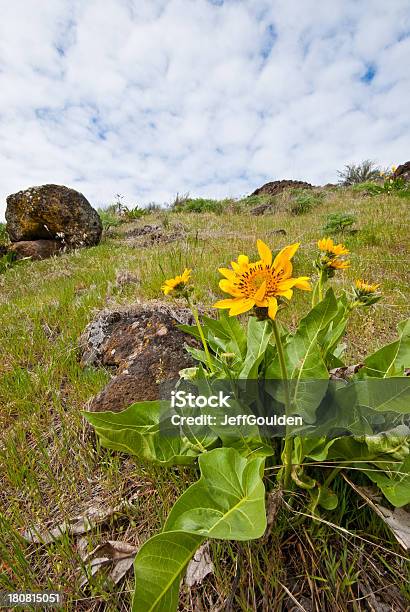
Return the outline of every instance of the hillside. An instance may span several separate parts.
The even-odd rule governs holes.
[[[351,268],[337,274],[332,284],[335,289],[349,289],[357,278],[381,284],[382,300],[370,308],[354,311],[344,341],[347,345],[346,363],[354,364],[397,337],[397,324],[408,316],[409,292],[408,259],[409,247],[408,214],[409,200],[397,195],[371,195],[364,189],[328,187],[303,198],[292,192],[277,198],[265,214],[253,215],[251,210],[266,200],[230,201],[196,206],[208,212],[192,212],[182,204],[179,210],[155,210],[125,224],[104,214],[105,231],[100,245],[41,261],[23,261],[0,274],[0,530],[8,536],[0,540],[0,590],[31,590],[59,584],[66,595],[69,610],[127,610],[134,584],[132,572],[117,586],[108,587],[97,573],[88,591],[81,588],[78,573],[82,554],[111,539],[139,545],[160,529],[175,499],[197,477],[191,468],[159,468],[102,448],[80,413],[113,375],[108,369],[80,365],[78,341],[87,324],[100,309],[160,299],[162,282],[190,267],[203,309],[209,309],[221,296],[218,270],[242,253],[255,254],[256,239],[262,239],[275,252],[294,241],[302,243],[294,261],[296,275],[315,275],[313,263],[328,215],[339,211],[356,217],[354,225],[334,235],[335,241],[344,243],[351,252]],[[202,585],[182,589],[180,610],[296,610],[290,590],[306,610],[406,609],[406,567],[402,551],[383,522],[355,497],[341,477],[336,484],[348,511],[335,510],[327,523],[301,524],[283,508],[270,536],[251,543],[211,543],[214,572]],[[29,544],[21,537],[26,529],[46,530],[93,507],[110,509],[133,496],[132,504],[78,538],[66,535],[55,543]],[[293,330],[299,317],[309,309],[311,295],[300,290],[283,313],[283,321]],[[370,608],[351,603],[370,592],[379,594]],[[333,524],[348,530],[342,534]]]

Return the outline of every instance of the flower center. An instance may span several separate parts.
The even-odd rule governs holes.
[[[277,286],[278,282],[283,274],[283,270],[276,270],[265,264],[259,263],[250,267],[249,271],[242,273],[238,282],[237,286],[246,297],[253,297],[260,288],[263,283],[266,283],[265,294],[266,297],[270,297],[276,295]]]

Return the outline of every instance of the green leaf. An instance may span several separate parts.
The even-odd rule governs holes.
[[[315,307],[301,320],[297,331],[286,347],[286,353],[288,358],[289,372],[289,378],[300,380],[305,379],[328,378],[328,372],[322,357],[318,342],[319,334],[326,330],[338,311],[337,303],[332,289],[328,289],[325,298]]]
[[[240,370],[239,378],[243,378],[256,379],[258,376],[258,368],[263,359],[270,339],[272,335],[272,327],[269,320],[259,321],[254,317],[250,317],[248,321],[247,344],[247,350],[245,359],[241,372]]]
[[[134,562],[136,585],[132,608],[133,612],[173,612],[177,609],[179,585],[185,568],[200,544],[207,538],[246,540],[260,537],[266,529],[265,491],[262,479],[264,459],[258,458],[248,460],[242,457],[236,450],[229,448],[221,448],[202,455],[199,459],[201,478],[186,491],[176,503],[171,511],[162,533],[153,537],[144,544],[138,553]]]
[[[132,612],[171,612],[177,609],[180,583],[185,569],[196,550],[205,539],[200,536],[188,533],[172,531],[158,534],[147,541],[140,549],[134,563],[135,587],[132,608]]]
[[[166,531],[175,531],[179,530],[213,538],[245,541],[259,537],[264,533],[266,526],[265,499],[265,488],[262,480],[264,459],[259,457],[248,460],[241,456],[234,448],[219,448],[199,456],[199,464],[201,471],[201,479],[195,483],[181,496],[172,509],[165,526]]]
[[[286,366],[288,377],[291,381],[291,403],[294,411],[301,415],[307,423],[314,421],[315,412],[326,391],[329,374],[318,341],[319,337],[325,332],[338,312],[338,306],[333,291],[329,288],[324,299],[315,306],[301,321],[295,334],[289,337],[284,349]],[[266,378],[279,378],[278,359],[276,358],[268,367],[266,374]]]
[[[355,388],[358,405],[383,413],[392,412],[403,414],[410,414],[410,378],[406,376],[401,377],[396,376],[387,378],[368,378],[351,383]]]
[[[398,340],[381,348],[372,355],[366,358],[364,362],[364,367],[358,372],[358,378],[362,378],[366,376],[382,378],[398,376],[403,376],[405,367],[410,367],[410,319],[400,323],[398,327],[400,336]]]
[[[391,463],[389,471],[387,472],[373,468],[368,470],[362,468],[366,467],[361,465],[362,470],[373,482],[377,484],[389,502],[396,507],[402,507],[410,503],[410,455],[408,455],[403,463]]]
[[[166,466],[178,464],[191,464],[202,450],[199,446],[195,445],[185,437],[181,438],[178,434],[178,429],[170,421],[169,406],[159,401],[147,401],[133,404],[124,411],[116,413],[110,411],[97,413],[83,412],[84,417],[93,425],[103,446],[148,460],[156,462]],[[208,443],[212,442],[207,439],[203,439]]]
[[[310,506],[310,510],[314,511],[318,505],[326,510],[333,510],[337,507],[338,503],[338,498],[336,494],[328,488],[318,484],[318,486],[310,492],[312,499]]]
[[[226,332],[230,339],[230,343],[227,352],[231,351],[244,358],[246,354],[247,344],[247,339],[245,331],[243,327],[237,318],[229,316],[227,312],[223,311],[220,314],[219,322],[221,326]]]

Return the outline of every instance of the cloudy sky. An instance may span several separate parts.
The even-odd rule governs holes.
[[[233,0],[41,0],[0,0],[0,218],[4,213],[6,195],[29,186],[49,182],[69,185],[83,192],[95,207],[108,203],[120,192],[128,204],[171,201],[177,192],[200,196],[238,196],[248,193],[268,180],[287,178],[302,179],[318,184],[337,180],[336,171],[346,163],[371,158],[385,166],[410,159],[410,5],[408,0]]]

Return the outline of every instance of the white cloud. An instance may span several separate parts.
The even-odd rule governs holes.
[[[4,215],[6,195],[34,184],[57,182],[82,190],[95,207],[108,202],[120,192],[129,204],[171,200],[177,192],[189,192],[193,195],[238,196],[249,192],[265,181],[281,178],[299,178],[315,183],[335,181],[337,169],[350,162],[372,157],[383,165],[407,161],[410,126],[408,107],[410,87],[407,64],[410,48],[410,9],[407,1],[341,0],[319,4],[314,0],[145,0],[55,0],[45,3],[28,0],[3,1],[0,31],[0,218]],[[365,74],[373,76],[371,82],[362,80]]]

